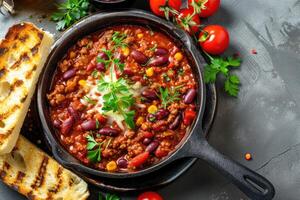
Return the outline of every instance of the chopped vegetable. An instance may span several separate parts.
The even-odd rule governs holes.
[[[111,161],[107,163],[106,167],[107,171],[112,172],[116,170],[117,169],[117,165],[115,161]]]
[[[101,193],[99,193],[99,197],[98,200],[117,200],[121,200],[121,198],[115,194],[112,194],[108,193],[105,195],[105,199],[103,197]]]
[[[183,56],[181,52],[177,52],[174,56],[174,57],[176,60],[176,61],[180,62],[183,58]]]
[[[151,67],[146,70],[146,74],[149,78],[150,77],[154,75],[154,71],[152,67]]]
[[[187,110],[184,112],[184,116],[183,123],[188,126],[189,125],[192,123],[196,116],[196,112],[192,110]]]
[[[150,107],[149,105],[147,112],[148,110],[148,113],[152,114],[156,113],[158,109],[156,105],[151,105]]]
[[[144,152],[138,155],[131,160],[129,161],[128,166],[130,168],[135,168],[140,166],[146,162],[149,156],[149,152],[145,151],[147,152]]]

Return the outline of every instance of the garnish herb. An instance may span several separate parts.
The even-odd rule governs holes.
[[[96,102],[88,97],[88,96],[85,95],[83,98],[83,100],[87,101],[86,102],[91,104],[94,105],[96,104]]]
[[[151,48],[149,50],[154,52],[157,48],[157,44],[153,44],[155,45]]]
[[[174,102],[180,100],[179,95],[180,97],[180,92],[179,94],[178,89],[182,87],[183,86],[177,86],[170,89],[170,90],[167,88],[163,89],[165,88],[160,87],[160,97],[163,107],[166,109],[169,104]]]
[[[100,124],[98,119],[96,119],[96,129],[99,129]]]
[[[100,143],[97,143],[99,142],[95,141],[94,137],[91,135],[89,135],[86,137],[87,141],[87,145],[86,147],[88,152],[87,153],[87,157],[90,161],[95,163],[101,161],[101,156],[102,150],[101,152],[101,147],[103,143],[104,142]]]
[[[224,75],[226,79],[224,84],[224,88],[227,93],[232,96],[237,97],[239,90],[240,80],[238,76],[236,75],[232,75],[230,72],[230,67],[236,68],[240,67],[241,63],[241,62],[240,58],[235,58],[230,56],[226,58],[217,57],[213,57],[208,54],[207,55],[210,60],[210,64],[207,65],[204,69],[204,79],[205,83],[212,83],[216,81],[216,76],[217,78],[218,74],[222,74]]]
[[[120,59],[116,58],[113,57],[113,54],[111,50],[102,49],[103,52],[107,55],[108,59],[106,60],[103,59],[99,57],[97,57],[96,61],[99,63],[104,63],[105,67],[107,68],[112,65],[117,66],[120,71],[122,72],[124,69],[125,64],[123,63],[121,63]]]
[[[112,81],[107,81],[102,78],[98,83],[98,91],[102,91],[100,92],[106,91],[106,94],[103,95],[103,99],[104,101],[102,109],[103,111],[107,112],[111,111],[120,113],[124,118],[125,122],[128,126],[129,127],[133,129],[135,127],[134,120],[135,111],[133,110],[129,110],[129,108],[133,105],[135,101],[132,94],[130,94],[129,87],[125,80],[126,79],[120,78],[116,81],[110,80]]]
[[[93,78],[98,78],[98,71],[96,70],[94,70],[91,75],[92,75]]]
[[[101,193],[99,193],[99,197],[98,200],[121,200],[121,198],[115,194],[112,194],[108,193],[105,195],[105,199]]]
[[[64,3],[58,4],[58,9],[59,11],[52,14],[51,19],[53,21],[57,22],[56,29],[58,30],[62,30],[70,26],[77,21],[88,14],[89,5],[89,0],[68,0]]]
[[[128,45],[128,44],[124,42],[124,39],[128,38],[127,37],[127,35],[123,33],[122,34],[118,31],[115,31],[113,35],[112,36],[112,40],[114,44],[114,49],[118,48],[119,47],[127,47]]]

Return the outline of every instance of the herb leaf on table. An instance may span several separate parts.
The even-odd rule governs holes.
[[[241,62],[240,58],[235,58],[230,56],[226,58],[218,57],[213,57],[208,54],[205,54],[209,57],[210,61],[210,64],[206,65],[204,69],[204,79],[205,83],[213,83],[217,80],[216,79],[219,74],[223,74],[224,75],[226,79],[224,84],[224,88],[227,93],[232,96],[237,97],[239,92],[240,78],[236,75],[232,75],[230,72],[230,68],[236,68],[240,67],[241,63]]]
[[[53,21],[57,22],[56,29],[59,30],[63,30],[68,27],[70,26],[77,21],[88,14],[89,5],[89,0],[68,0],[64,3],[58,4],[58,9],[59,11],[52,14],[51,19]]]

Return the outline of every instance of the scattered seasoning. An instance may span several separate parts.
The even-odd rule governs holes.
[[[257,53],[256,49],[252,49],[251,52],[253,54],[257,54]]]
[[[245,155],[245,159],[249,161],[250,160],[252,160],[252,155],[250,153],[246,153]]]

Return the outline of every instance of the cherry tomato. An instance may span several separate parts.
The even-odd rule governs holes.
[[[200,34],[199,37],[199,42],[204,51],[205,51],[210,54],[217,55],[221,54],[228,48],[230,39],[228,31],[223,26],[217,25],[208,25],[210,26],[206,26]]]
[[[196,116],[196,112],[192,110],[187,110],[184,112],[184,116],[183,123],[188,126],[189,125],[191,124]]]
[[[205,4],[201,3],[204,1],[202,0],[187,0],[189,1],[189,5],[193,5],[197,12],[201,11],[200,12],[199,16],[204,18],[207,17],[211,16],[219,9],[220,5],[220,0],[208,0]]]
[[[149,156],[149,152],[145,151],[147,152],[144,152],[138,155],[131,160],[129,161],[128,166],[130,168],[138,167],[139,166],[146,162],[146,160],[147,160]]]
[[[152,11],[155,15],[163,17],[165,16],[165,12],[168,12],[168,9],[173,9],[177,11],[179,11],[181,6],[181,0],[150,0],[150,7]],[[169,11],[168,16],[171,16],[171,14]]]
[[[194,14],[194,10],[191,6],[190,8],[180,10],[180,14],[176,17],[177,23],[186,31],[191,34],[195,33],[199,30],[200,20],[199,16],[196,14]]]
[[[139,195],[137,199],[138,200],[163,200],[162,196],[160,195],[156,192],[148,191],[149,192],[145,192]]]

